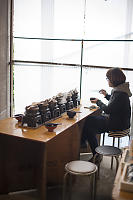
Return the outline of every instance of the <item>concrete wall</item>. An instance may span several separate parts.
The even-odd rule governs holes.
[[[10,88],[9,69],[8,63],[9,61],[9,50],[8,46],[9,42],[9,36],[10,18],[9,13],[10,15],[9,9],[11,0],[0,0],[0,119],[4,118],[8,116],[9,116],[10,100]]]

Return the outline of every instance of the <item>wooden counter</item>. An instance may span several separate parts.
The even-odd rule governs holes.
[[[64,171],[64,166],[68,161],[79,159],[80,141],[80,137],[82,128],[85,118],[89,115],[98,115],[101,111],[98,109],[92,110],[86,109],[81,105],[73,110],[82,112],[77,114],[73,119],[69,119],[66,113],[59,118],[51,122],[62,123],[62,125],[58,125],[54,132],[48,132],[46,128],[42,126],[38,128],[23,128],[19,126],[16,119],[12,118],[8,118],[0,121],[0,178],[0,193],[6,193],[21,190],[36,188],[40,191],[41,198],[45,200],[46,198],[46,184],[58,184],[62,183],[63,179]]]
[[[127,192],[120,189],[120,182],[122,175],[123,168],[122,161],[124,159],[121,159],[121,161],[119,165],[115,180],[113,189],[112,194],[112,199],[115,200],[133,200],[133,192]],[[124,153],[123,154],[124,156]]]

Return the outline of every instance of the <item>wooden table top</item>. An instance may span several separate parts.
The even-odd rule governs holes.
[[[73,110],[82,112],[80,113],[76,113],[76,115],[73,119],[69,119],[66,113],[62,114],[63,115],[59,118],[55,120],[50,121],[56,123],[61,123],[61,125],[58,125],[56,129],[54,129],[54,132],[48,132],[44,125],[39,127],[40,128],[33,128],[21,127],[20,125],[15,118],[8,118],[1,120],[0,121],[0,133],[3,134],[19,137],[27,139],[34,140],[41,142],[46,142],[48,141],[57,135],[69,128],[83,119],[89,115],[97,111],[98,109],[99,108],[91,110],[86,108],[84,108],[85,104],[83,105],[78,106],[78,108],[74,108]]]

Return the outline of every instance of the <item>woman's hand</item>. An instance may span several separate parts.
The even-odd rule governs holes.
[[[94,98],[96,99],[91,100],[90,99],[91,103],[98,103],[96,102],[100,99]]]
[[[107,94],[106,90],[102,89],[99,91],[99,93],[104,95],[105,97]]]

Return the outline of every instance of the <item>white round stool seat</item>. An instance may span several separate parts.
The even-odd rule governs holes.
[[[97,167],[94,163],[89,162],[80,160],[75,160],[77,161],[72,161],[66,164],[65,167],[66,172],[64,176],[63,193],[63,200],[67,200],[66,199],[69,195],[69,199],[71,199],[72,185],[72,178],[75,176],[88,176],[90,185],[89,190],[90,190],[89,194],[91,198],[91,200],[93,200],[95,199],[96,187],[96,181]],[[67,191],[66,187],[67,185],[69,186]],[[68,175],[68,180],[67,178]]]
[[[97,166],[94,164],[90,162],[77,160],[78,161],[72,161],[66,164],[65,167],[66,171],[73,173],[81,174],[85,175],[86,174],[94,173],[97,169]]]

